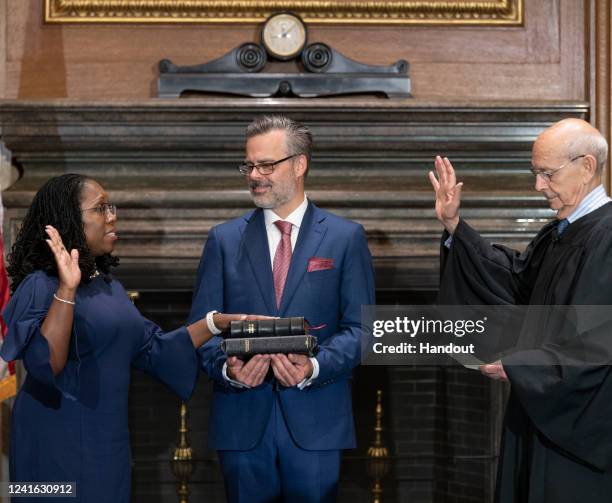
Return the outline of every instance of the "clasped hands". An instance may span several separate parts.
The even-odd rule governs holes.
[[[263,382],[268,371],[271,366],[276,379],[285,387],[292,387],[297,385],[312,375],[313,371],[313,364],[307,356],[299,354],[259,354],[254,356],[246,362],[237,357],[233,356],[227,359],[227,376],[234,380],[250,387],[254,387],[259,385]]]

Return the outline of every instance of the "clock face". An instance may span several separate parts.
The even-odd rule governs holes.
[[[291,59],[299,54],[303,48],[306,42],[306,28],[302,20],[297,15],[286,13],[281,13],[271,16],[265,23],[262,32],[262,43],[270,55],[278,59],[285,60]]]

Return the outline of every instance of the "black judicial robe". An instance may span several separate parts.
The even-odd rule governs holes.
[[[521,350],[503,358],[502,362],[512,386],[505,417],[497,485],[496,501],[500,503],[612,503],[612,377],[609,365],[563,365],[563,347],[550,344],[537,349]],[[612,305],[612,203],[608,203],[569,225],[559,238],[556,231],[557,220],[545,225],[523,253],[498,245],[491,245],[461,219],[449,249],[442,244],[441,259],[441,282],[437,304],[460,304],[481,305],[504,304],[545,305]],[[612,329],[604,334],[612,340]]]

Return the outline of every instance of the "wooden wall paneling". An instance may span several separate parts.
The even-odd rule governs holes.
[[[411,62],[414,93],[417,100],[448,99],[582,100],[583,78],[572,65],[584,57],[583,30],[563,29],[564,23],[571,28],[571,20],[582,19],[583,2],[572,0],[526,0],[525,5],[525,27],[330,26],[310,25],[308,39],[327,43],[348,56],[366,63],[389,64],[403,57]],[[37,0],[6,0],[9,4],[11,32],[7,48],[8,65],[7,98],[26,98],[68,97],[79,99],[141,99],[154,96],[158,60],[167,57],[179,64],[197,64],[216,58],[241,43],[258,39],[258,25],[235,26],[187,25],[44,25],[41,3]],[[574,51],[572,57],[560,57],[564,47]]]
[[[7,28],[6,30],[7,22],[7,8],[6,4],[7,0],[0,0],[0,99],[5,98],[6,80],[6,48]]]
[[[560,0],[559,38],[560,54],[560,73],[558,77],[562,85],[562,94],[571,100],[586,100],[588,95],[584,76],[587,71],[588,63],[587,43],[585,29],[586,10],[584,0]]]
[[[547,0],[543,2],[535,2],[526,0],[529,7],[528,14],[525,19],[526,41],[524,61],[528,60],[539,63],[559,63],[560,59],[560,49],[558,41],[560,37],[561,0]],[[562,6],[565,8],[570,7],[573,13],[574,9],[570,6]]]
[[[612,0],[586,0],[588,11],[588,17],[586,21],[586,29],[589,52],[589,69],[585,74],[589,80],[588,84],[590,103],[590,119],[592,124],[599,129],[608,141],[608,145],[612,144],[612,72],[611,68],[612,50]],[[609,154],[605,171],[606,185],[609,195],[612,190],[612,165]]]
[[[68,97],[67,80],[67,72],[62,27],[53,25],[42,25],[40,17],[32,14],[31,2],[23,2],[27,5],[31,5],[29,10],[9,10],[9,16],[15,16],[19,13],[27,12],[29,14],[25,17],[22,32],[17,34],[15,40],[19,40],[23,56],[18,67],[18,85],[16,89],[18,99],[26,99],[34,94],[37,98]],[[11,23],[11,32],[18,27]]]

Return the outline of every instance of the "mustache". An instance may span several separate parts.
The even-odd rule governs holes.
[[[260,188],[268,188],[273,186],[270,182],[256,181],[250,181],[249,184],[249,188],[251,189]]]

